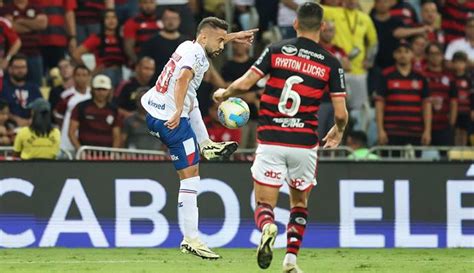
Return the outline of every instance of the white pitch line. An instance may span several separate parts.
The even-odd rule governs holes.
[[[121,264],[128,263],[163,263],[163,261],[151,260],[91,260],[65,261],[57,261],[51,260],[53,261],[2,261],[0,264],[81,264],[85,263],[100,264],[108,264],[123,263]]]

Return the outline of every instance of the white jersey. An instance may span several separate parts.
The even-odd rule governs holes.
[[[159,76],[155,85],[142,97],[141,102],[145,110],[152,116],[157,119],[164,120],[168,120],[176,112],[175,95],[175,85],[178,77],[182,69],[189,69],[193,72],[194,76],[190,82],[188,88],[181,117],[189,117],[189,112],[197,104],[197,91],[203,79],[205,73],[209,68],[209,63],[204,50],[202,46],[196,42],[186,41],[181,44],[177,48]]]

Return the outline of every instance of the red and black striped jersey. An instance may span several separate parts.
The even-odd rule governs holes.
[[[84,47],[88,49],[89,52],[93,52],[95,56],[97,66],[103,66],[106,68],[114,66],[120,66],[126,64],[126,56],[122,46],[122,38],[115,35],[104,35],[104,36],[96,34],[91,34],[83,43]]]
[[[416,11],[410,3],[406,2],[403,0],[398,0],[398,3],[393,6],[390,10],[390,14],[392,18],[396,18],[403,22],[404,26],[413,26],[417,24],[418,20]]]
[[[465,29],[466,21],[469,17],[474,15],[474,1],[470,0],[445,0],[445,4],[441,10],[442,12],[442,22],[441,26],[446,36],[446,44],[456,39],[461,38],[465,36]]]
[[[80,25],[93,24],[99,24],[102,22],[103,14],[105,10],[105,0],[77,0],[77,8],[75,11],[76,23]]]
[[[123,31],[125,39],[131,39],[135,40],[135,52],[139,53],[141,48],[150,38],[158,33],[163,28],[162,23],[157,17],[156,15],[148,16],[140,14],[127,20],[124,25]]]
[[[462,76],[458,76],[454,77],[455,87],[458,93],[458,114],[461,115],[470,115],[470,111],[474,109],[474,108],[471,108],[471,104],[470,99],[471,95],[474,94],[474,88],[471,81],[470,77],[468,75],[464,75]]]
[[[454,82],[449,74],[445,71],[438,72],[432,71],[428,68],[423,72],[428,82],[428,87],[430,91],[430,96],[432,105],[433,113],[432,130],[436,131],[440,130],[444,130],[449,128],[449,122],[450,102],[457,99],[457,91]]]
[[[258,141],[261,143],[284,146],[308,148],[313,148],[319,144],[317,132],[318,120],[317,116],[321,99],[323,95],[323,90],[328,86],[332,96],[345,96],[345,85],[344,72],[339,61],[329,52],[320,45],[306,38],[300,37],[295,39],[285,40],[272,45],[266,49],[252,67],[255,72],[263,76],[268,74],[269,78],[262,96],[259,110]]]
[[[402,75],[395,66],[387,68],[383,72],[380,81],[380,85],[377,89],[377,93],[376,100],[383,100],[385,104],[384,111],[384,128],[388,136],[398,136],[421,137],[424,128],[423,113],[423,104],[424,100],[429,98],[429,94],[428,83],[422,74],[413,70],[406,76]]]

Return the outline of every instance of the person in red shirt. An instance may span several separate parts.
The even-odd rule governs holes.
[[[454,80],[456,88],[458,92],[458,112],[455,133],[455,146],[464,146],[468,144],[468,133],[469,129],[474,129],[474,128],[470,128],[474,120],[471,120],[471,113],[474,109],[473,105],[471,105],[471,96],[474,96],[474,89],[473,85],[472,80],[467,73],[468,58],[466,53],[459,51],[453,55]]]
[[[78,6],[75,12],[77,39],[78,44],[83,43],[86,38],[93,34],[99,34],[101,30],[101,21],[102,15],[106,9],[114,9],[114,0],[76,0],[78,5]]]
[[[130,62],[130,64],[135,64],[140,54],[140,49],[148,40],[162,29],[162,23],[158,20],[156,3],[155,0],[139,0],[140,14],[126,21],[124,28],[124,45],[125,51]]]
[[[108,10],[104,12],[103,23],[103,27],[100,34],[91,34],[73,53],[73,57],[76,62],[83,65],[82,55],[89,52],[93,52],[96,60],[96,66],[92,74],[102,73],[110,77],[112,81],[113,87],[116,87],[122,79],[122,65],[126,65],[126,56],[123,47],[122,38],[119,33],[118,20],[114,10]]]
[[[18,35],[12,28],[12,26],[9,20],[3,17],[0,17],[0,96],[3,89],[3,81],[4,71],[8,66],[10,60],[19,50],[21,46],[21,41]]]
[[[426,63],[425,53],[425,49],[428,43],[428,41],[425,35],[418,35],[411,38],[411,45],[413,52],[414,55],[413,60],[413,69],[417,71],[422,71],[425,69]]]
[[[425,53],[427,57],[427,66],[423,73],[427,79],[430,92],[430,97],[432,105],[433,111],[432,136],[432,145],[446,146],[453,145],[454,139],[454,127],[456,123],[458,107],[457,98],[457,91],[451,76],[443,67],[443,52],[441,44],[431,43],[425,48]]]
[[[41,53],[43,57],[43,64],[45,71],[56,66],[61,59],[64,58],[67,52],[71,54],[77,45],[76,38],[76,28],[74,11],[77,7],[76,0],[32,0],[31,3],[43,9],[48,18],[48,24],[46,29],[40,32],[39,40]]]
[[[92,82],[92,99],[84,101],[76,105],[72,112],[68,134],[69,138],[75,149],[79,149],[81,145],[87,145],[118,148],[121,144],[121,129],[122,123],[121,118],[116,107],[111,104],[109,100],[112,95],[112,87],[111,80],[105,75],[100,74],[95,76]]]
[[[465,28],[468,18],[474,14],[474,1],[470,0],[446,0],[442,1],[438,1],[444,3],[441,9],[442,13],[442,22],[441,26],[446,36],[446,44],[448,44],[452,41],[461,38],[465,37]]]
[[[241,129],[229,129],[225,127],[219,122],[217,114],[218,110],[218,106],[217,103],[213,103],[209,110],[208,116],[204,119],[209,135],[210,139],[215,142],[235,141],[240,143],[241,137]]]
[[[41,9],[33,5],[27,0],[14,0],[11,4],[6,6],[4,10],[6,18],[12,21],[13,28],[19,35],[22,42],[21,48],[19,52],[25,54],[27,57],[29,72],[27,78],[30,81],[41,86],[43,74],[43,62],[40,50],[39,49],[39,31],[46,29],[48,18]]]

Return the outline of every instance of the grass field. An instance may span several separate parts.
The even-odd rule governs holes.
[[[285,250],[277,250],[271,267],[265,271],[257,268],[254,249],[216,249],[224,258],[217,261],[208,261],[186,254],[182,254],[176,249],[70,249],[55,248],[51,249],[0,249],[0,272],[39,272],[43,273],[56,272],[73,272],[77,273],[86,272],[170,272],[174,273],[187,272],[224,273],[281,272],[281,263]],[[299,257],[299,264],[306,273],[319,272],[381,272],[424,272],[428,273],[439,272],[459,272],[474,273],[474,249],[303,249]]]

